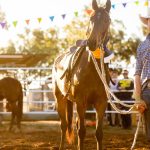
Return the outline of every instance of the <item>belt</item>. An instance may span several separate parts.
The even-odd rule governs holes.
[[[142,90],[146,89],[150,89],[150,80],[148,80],[145,82],[144,83],[142,86]]]
[[[150,80],[147,81],[147,86],[146,86],[149,90],[150,88]]]

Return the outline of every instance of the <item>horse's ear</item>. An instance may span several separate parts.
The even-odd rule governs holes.
[[[93,0],[92,3],[92,7],[95,11],[98,10],[98,5],[96,0]]]
[[[107,0],[106,5],[105,11],[106,10],[108,13],[110,11],[111,7],[111,1],[109,0]]]

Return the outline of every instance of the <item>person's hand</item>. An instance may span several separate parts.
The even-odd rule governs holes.
[[[143,114],[144,112],[147,108],[146,103],[142,100],[138,101],[136,104],[136,108],[138,112],[139,110],[139,113]]]

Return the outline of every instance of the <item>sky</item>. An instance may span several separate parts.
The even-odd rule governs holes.
[[[0,44],[2,45],[6,45],[8,40],[14,40],[17,35],[17,34],[23,32],[25,27],[27,27],[31,29],[36,28],[40,28],[44,29],[52,27],[57,26],[61,27],[66,24],[73,19],[74,12],[77,11],[79,15],[83,13],[85,8],[85,6],[91,6],[91,1],[93,0],[0,0],[0,8],[5,12],[7,21],[10,25],[10,27],[8,31],[5,30],[0,27]],[[117,19],[119,19],[123,21],[126,27],[126,32],[130,34],[136,33],[137,35],[141,35],[142,31],[140,29],[141,24],[138,17],[140,6],[145,5],[142,3],[146,0],[138,0],[141,3],[141,4],[137,6],[134,2],[137,1],[137,0],[111,0],[113,6],[114,4],[116,8],[111,8],[111,10],[110,15],[112,20]],[[106,0],[96,0],[99,4],[99,1],[104,5]],[[49,18],[51,16],[55,16],[55,18],[53,22],[51,22]],[[18,24],[15,28],[12,22],[17,20]],[[66,13],[66,18],[63,20],[61,15]],[[24,21],[29,19],[30,21],[29,25],[27,25]],[[42,19],[41,23],[38,23],[37,18],[42,18]],[[123,2],[127,4],[125,8],[123,5]],[[118,28],[120,27],[115,27]]]

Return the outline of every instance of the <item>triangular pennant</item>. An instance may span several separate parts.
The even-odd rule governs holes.
[[[139,1],[137,0],[133,3],[137,4],[135,5],[139,5]]]
[[[51,16],[49,17],[52,22],[53,22],[54,18],[54,16]]]
[[[66,16],[66,14],[63,14],[62,17],[64,20]]]
[[[113,5],[111,5],[114,10],[116,5],[114,3]]]
[[[122,3],[123,6],[126,7],[127,3]]]
[[[1,27],[4,28],[6,24],[7,23],[1,22],[0,23]]]
[[[38,22],[41,23],[42,19],[43,18],[37,18]]]
[[[149,6],[149,4],[148,0],[146,0],[144,4],[144,6]]]
[[[30,20],[28,19],[29,20],[25,20],[26,24],[29,25]]]
[[[77,18],[78,15],[78,12],[76,12],[78,11],[74,12],[74,14]]]
[[[88,15],[92,15],[90,14],[94,11],[91,9],[87,9],[85,10]]]
[[[13,21],[14,28],[15,27],[16,27],[18,23],[18,21]]]

